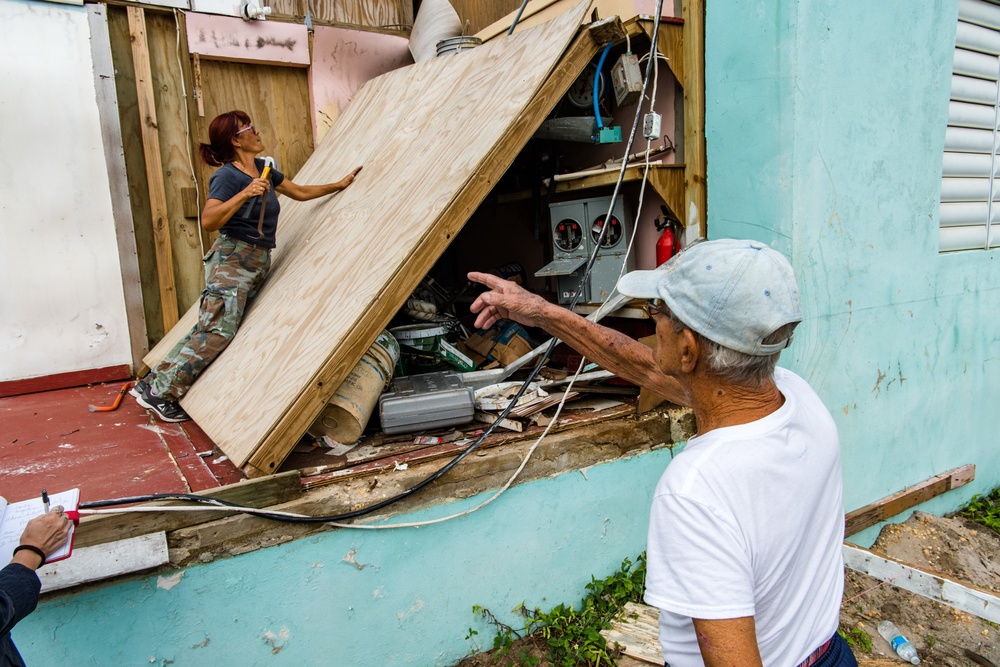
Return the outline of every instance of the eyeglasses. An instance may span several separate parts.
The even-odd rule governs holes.
[[[656,315],[666,316],[669,312],[661,299],[651,299],[646,301],[643,307],[643,310],[649,319],[654,319]]]
[[[260,134],[252,124],[237,131],[234,136],[249,131],[256,135]]]

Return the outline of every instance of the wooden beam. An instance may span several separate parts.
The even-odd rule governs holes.
[[[159,531],[169,531],[203,523],[231,515],[228,511],[211,512],[198,511],[189,513],[176,512],[150,513],[129,513],[83,516],[77,529],[74,547],[86,547]],[[295,470],[257,480],[242,482],[196,493],[196,495],[223,500],[254,508],[270,507],[298,498],[302,492],[299,471]],[[161,501],[144,505],[173,506],[187,504],[181,501]]]
[[[666,57],[668,66],[677,81],[683,84],[685,75],[684,62],[684,19],[670,19],[662,16],[657,37],[658,52]],[[648,38],[652,39],[653,21],[643,20],[636,23]]]
[[[502,175],[547,115],[563,96],[599,49],[589,34],[577,34],[561,58],[500,140],[483,156],[469,180],[445,206],[434,224],[385,284],[370,308],[357,323],[349,340],[331,353],[310,384],[281,415],[280,420],[267,434],[243,466],[244,471],[250,478],[274,472],[324,406],[327,400],[380,330],[390,319],[418,281],[430,268]],[[576,13],[563,21],[579,22]],[[555,30],[562,30],[564,26],[556,24]]]
[[[964,485],[975,479],[975,464],[970,464],[947,471],[889,496],[848,513],[845,518],[845,537],[850,536],[899,514],[906,510],[945,492]]]
[[[474,35],[485,42],[495,37],[506,34],[516,14],[516,10],[479,31]],[[569,2],[563,2],[563,0],[532,0],[525,8],[518,20],[520,29],[522,22],[554,4],[558,2],[562,2],[569,7],[572,6]]]
[[[149,189],[157,263],[157,270],[164,328],[168,330],[178,321],[178,310],[166,199],[162,170],[152,77],[146,31],[145,15],[142,7],[130,5],[127,9],[132,47],[138,103],[141,116],[141,128],[147,178]]]
[[[128,182],[115,81],[115,68],[112,54],[106,4],[86,4],[91,34],[91,47],[94,60],[94,78],[106,160],[110,185],[112,209],[127,317],[132,369],[137,368],[148,351],[148,342],[140,273],[132,213],[129,199]]]
[[[41,591],[45,593],[118,576],[152,569],[169,562],[167,540],[164,532],[157,533],[119,540],[101,545],[74,549],[72,558],[45,565],[38,570],[38,575],[41,582]]]
[[[843,549],[845,566],[851,569],[885,582],[890,582],[895,586],[995,623],[1000,623],[1000,598],[994,593],[954,581],[903,563],[887,559],[868,550],[849,544],[844,544]]]
[[[704,0],[682,0],[683,30],[682,56],[683,60],[683,77],[680,82],[684,90],[684,126],[685,202],[684,210],[676,212],[686,227],[696,226],[699,236],[707,237],[707,164],[705,142],[704,19]]]

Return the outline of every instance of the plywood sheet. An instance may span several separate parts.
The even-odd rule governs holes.
[[[284,200],[271,276],[247,316],[236,339],[194,386],[181,404],[227,455],[253,475],[274,471],[353,366],[451,240],[598,48],[586,33],[573,40],[587,4],[581,3],[576,9],[534,29],[453,56],[438,58],[388,73],[365,85],[294,180],[302,184],[337,180],[357,165],[365,165],[354,185],[333,197],[301,203]],[[182,332],[175,329],[159,349],[169,348]]]

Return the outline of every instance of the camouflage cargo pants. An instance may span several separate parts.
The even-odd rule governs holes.
[[[205,258],[206,288],[202,293],[198,321],[189,333],[177,343],[160,364],[153,369],[147,379],[155,395],[171,400],[180,400],[200,374],[228,345],[234,337],[240,325],[246,308],[256,296],[270,269],[270,250],[220,235]]]

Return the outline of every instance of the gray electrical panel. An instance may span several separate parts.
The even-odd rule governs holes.
[[[550,227],[552,243],[553,261],[535,273],[537,277],[555,277],[559,303],[565,305],[571,302],[577,291],[582,291],[578,304],[594,304],[606,301],[616,284],[624,263],[626,272],[634,268],[634,255],[625,256],[632,233],[633,218],[619,195],[611,214],[610,222],[601,242],[601,246],[588,280],[583,283],[583,274],[589,259],[605,226],[611,198],[607,196],[550,204]]]

